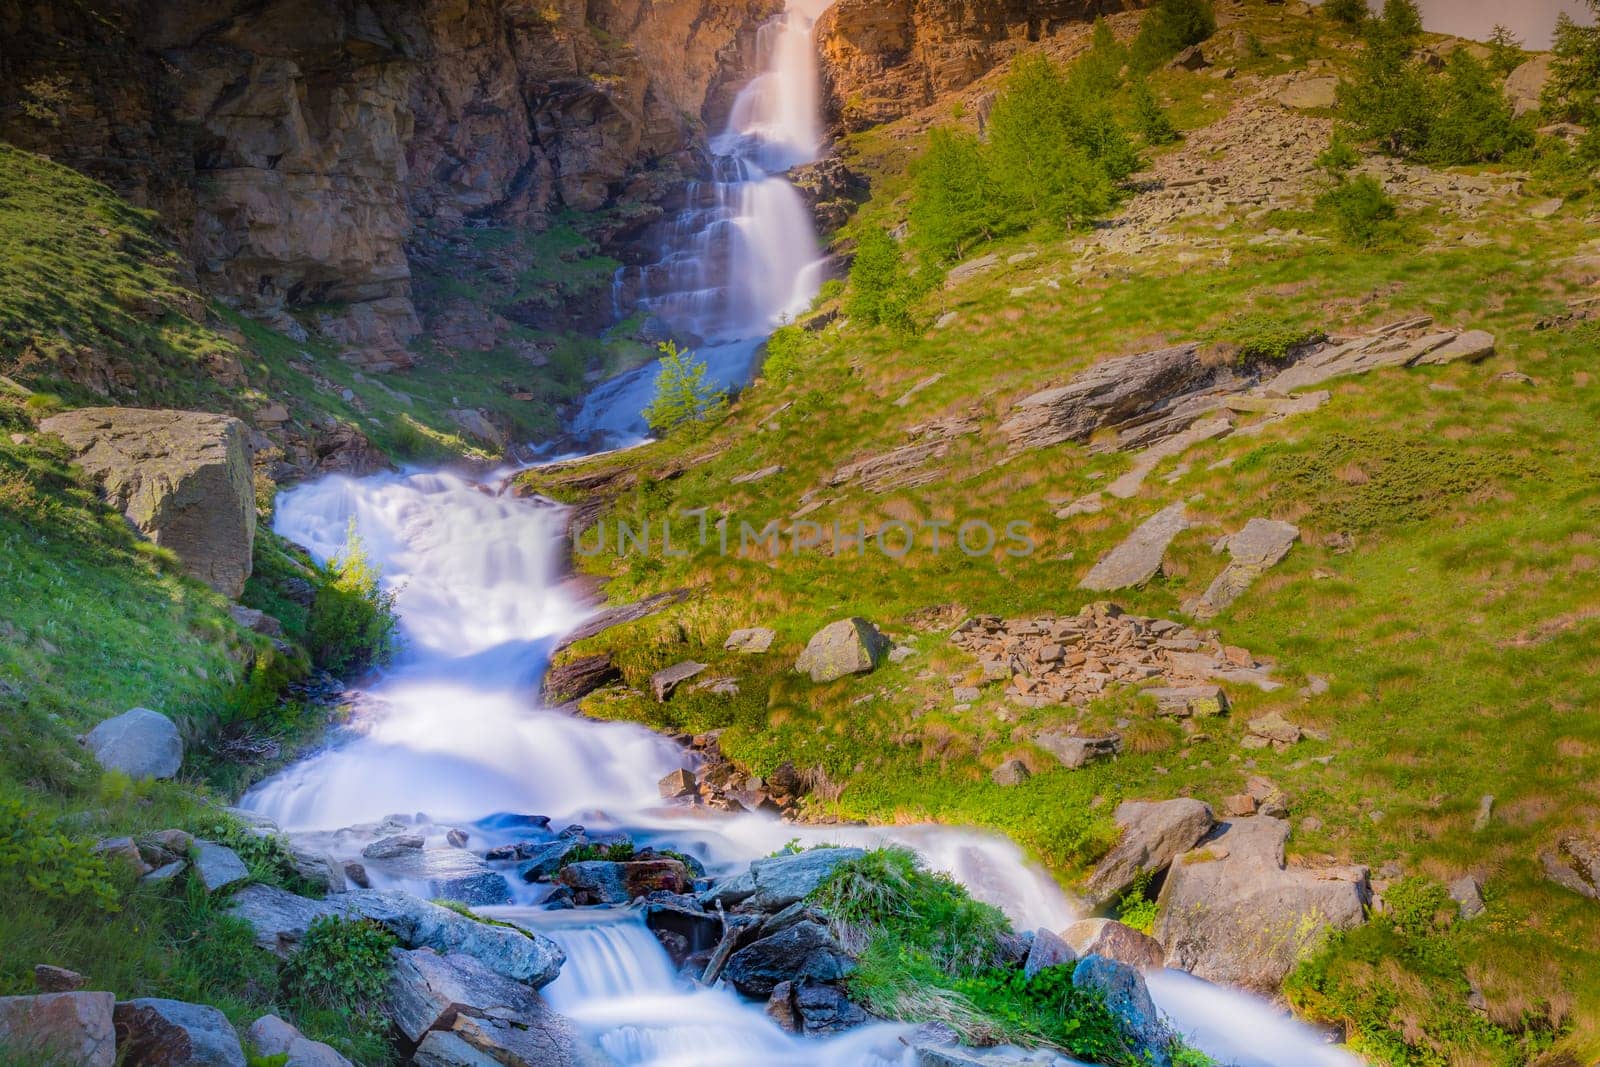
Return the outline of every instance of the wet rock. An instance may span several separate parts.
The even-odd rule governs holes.
[[[342,866],[344,875],[351,885],[364,889],[371,888],[370,878],[364,865],[354,861],[347,861]]]
[[[1122,963],[1141,971],[1159,968],[1163,965],[1165,953],[1161,945],[1153,938],[1117,921],[1104,918],[1082,920],[1072,924],[1061,933],[1061,937],[1079,957],[1099,956]]]
[[[1125,1031],[1154,1067],[1163,1067],[1171,1062],[1167,1050],[1172,1038],[1157,1009],[1139,972],[1127,964],[1099,956],[1089,956],[1079,961],[1073,973],[1073,983],[1076,988],[1099,992],[1109,1012],[1122,1022]]]
[[[461,849],[465,849],[468,845],[470,841],[469,835],[464,831],[452,828],[448,831],[446,835],[447,844],[451,847]]]
[[[487,866],[474,855],[458,848],[401,849],[395,859],[374,861],[374,868],[389,875],[417,881],[426,880],[430,898],[456,901],[473,906],[497,905],[511,903],[512,895],[505,877]]]
[[[78,1067],[112,1067],[118,1062],[113,1019],[114,995],[108,992],[74,992],[45,993],[41,995],[0,997],[0,1047],[19,1064],[68,1064]]]
[[[83,988],[88,980],[82,975],[69,969],[47,964],[39,964],[34,967],[35,987],[42,993],[57,993],[74,992]]]
[[[681,964],[689,956],[715,949],[721,937],[723,927],[721,919],[716,915],[703,912],[695,898],[688,896],[671,897],[667,894],[649,894],[642,912],[646,925],[659,936],[669,934],[681,940],[680,952],[674,956],[674,962]]]
[[[700,895],[702,906],[715,907],[718,903],[728,907],[744,903],[757,910],[775,912],[803,900],[842,863],[865,856],[865,850],[857,848],[820,848],[792,854],[756,860],[748,872]]]
[[[423,849],[426,841],[420,834],[399,834],[383,838],[368,845],[361,851],[364,858],[375,860],[385,860],[398,858]]]
[[[1063,938],[1048,930],[1041,928],[1034,932],[1028,953],[1023,966],[1025,976],[1030,979],[1046,968],[1075,962],[1079,957],[1079,953]]]
[[[1159,802],[1128,801],[1119,805],[1113,818],[1122,832],[1118,842],[1100,861],[1089,875],[1080,894],[1089,906],[1096,907],[1114,900],[1128,890],[1142,874],[1153,874],[1165,869],[1181,854],[1194,847],[1215,826],[1214,816],[1209,806],[1198,800],[1185,798]]]
[[[538,881],[553,877],[560,868],[562,861],[584,843],[581,835],[574,837],[564,837],[548,843],[532,847],[525,862],[518,865],[517,873],[525,881]]]
[[[246,1037],[257,1056],[274,1057],[285,1056],[283,1067],[352,1067],[351,1062],[325,1043],[311,1041],[293,1026],[275,1015],[266,1015],[255,1021],[248,1029]]]
[[[621,672],[616,668],[609,654],[602,653],[594,655],[579,657],[551,667],[546,676],[544,691],[548,700],[554,703],[564,703],[578,700],[605,686],[622,680]]]
[[[1026,765],[1021,760],[1011,759],[1003,762],[995,768],[990,777],[994,784],[1004,787],[1014,787],[1022,784],[1030,778],[1031,774]]]
[[[832,622],[813,636],[796,662],[796,670],[809,675],[816,684],[833,681],[851,674],[869,673],[881,663],[889,648],[889,642],[871,622],[857,617]]]
[[[1283,853],[1290,826],[1280,819],[1256,815],[1224,823],[1220,831],[1172,863],[1162,889],[1155,937],[1167,948],[1166,966],[1189,971],[1206,980],[1272,994],[1292,967],[1331,930],[1346,929],[1363,923],[1369,892],[1365,868],[1304,869],[1287,867]]]
[[[697,791],[697,783],[694,774],[685,769],[678,769],[664,776],[657,785],[661,799],[677,799],[695,795]]]
[[[458,1013],[465,1011],[477,1015],[501,1015],[513,1018],[538,1011],[538,997],[528,986],[493,972],[473,957],[457,953],[443,955],[431,949],[392,950],[393,967],[387,989],[386,1010],[394,1024],[411,1042],[418,1042],[431,1029],[450,1029]]]
[[[765,653],[770,649],[776,635],[774,630],[762,627],[735,630],[729,636],[723,646],[725,650],[751,654]]]
[[[855,961],[835,942],[824,925],[805,920],[776,935],[761,939],[732,954],[722,974],[745,998],[767,999],[778,983],[783,981],[810,980],[822,983],[841,981],[855,971]]]
[[[148,778],[163,779],[174,777],[181,768],[184,752],[182,739],[172,720],[158,712],[144,708],[134,708],[122,714],[99,723],[84,737],[84,743],[104,769],[123,773],[136,780]]]
[[[158,998],[142,998],[116,1004],[114,1014],[119,1061],[131,1065],[149,1064],[167,1067],[245,1067],[247,1062],[239,1039],[225,1015],[214,1007]]]
[[[1167,548],[1175,537],[1189,527],[1185,505],[1180,502],[1164,509],[1144,522],[1123,542],[1100,559],[1079,584],[1081,589],[1107,591],[1139,586],[1147,582],[1160,571]]]
[[[573,891],[575,903],[580,906],[603,904],[625,904],[638,897],[661,891],[680,893],[692,887],[692,882],[683,864],[674,858],[623,862],[585,861],[569,864],[560,870],[557,879]]]
[[[653,674],[650,679],[651,688],[657,702],[666,703],[681,683],[690,679],[704,671],[707,665],[689,661],[679,663]]]
[[[806,980],[780,982],[769,996],[765,1011],[768,1017],[788,1032],[811,1036],[825,1036],[839,1033],[864,1025],[872,1020],[868,1014],[850,1000],[837,985]]]
[[[234,851],[217,843],[196,839],[190,852],[195,871],[208,892],[215,892],[248,879],[250,875],[249,869]]]

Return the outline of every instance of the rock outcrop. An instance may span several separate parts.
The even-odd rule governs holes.
[[[1132,886],[1141,875],[1152,875],[1166,869],[1176,857],[1194,847],[1214,826],[1215,820],[1210,807],[1199,800],[1183,798],[1161,802],[1127,801],[1118,806],[1114,818],[1121,833],[1119,841],[1093,869],[1080,892],[1086,904],[1095,907],[1111,902]]]
[[[111,1067],[118,1062],[113,1016],[114,996],[108,992],[64,992],[30,996],[0,997],[0,1049],[20,1063],[55,1063],[79,1065],[83,1067]]]
[[[84,408],[43,419],[40,430],[60,436],[76,455],[76,462],[98,482],[106,499],[153,542],[176,553],[186,572],[232,599],[239,596],[251,572],[256,516],[251,458],[244,425],[231,417],[192,412],[119,408]]]
[[[142,1064],[203,1065],[207,1067],[245,1067],[247,1063],[239,1037],[223,1012],[214,1007],[160,998],[142,998],[116,1004],[114,1016],[120,1062]]]

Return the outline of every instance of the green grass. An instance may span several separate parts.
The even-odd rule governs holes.
[[[630,456],[641,476],[611,504],[610,519],[656,524],[653,552],[583,559],[617,601],[686,586],[692,598],[666,614],[582,643],[572,654],[611,650],[629,685],[589,697],[585,711],[673,730],[721,729],[722,751],[759,774],[789,759],[830,785],[811,800],[818,813],[892,823],[931,820],[992,826],[1013,836],[1069,884],[1109,845],[1117,800],[1194,795],[1218,804],[1258,772],[1290,795],[1294,853],[1402,869],[1444,882],[1472,869],[1487,877],[1492,917],[1450,933],[1461,967],[1443,974],[1395,957],[1353,988],[1394,992],[1395,1023],[1416,1048],[1401,1054],[1379,1033],[1363,1038],[1381,1061],[1415,1063],[1429,1046],[1490,1062],[1600,1051],[1600,922],[1589,903],[1541,879],[1535,853],[1563,831],[1592,822],[1600,729],[1584,711],[1600,702],[1593,648],[1600,583],[1593,423],[1600,414],[1592,328],[1535,329],[1584,283],[1564,258],[1595,251],[1584,228],[1529,219],[1528,200],[1486,205],[1476,219],[1413,208],[1406,243],[1364,250],[1334,240],[1287,250],[1249,245],[1259,223],[1205,231],[1227,251],[1202,270],[1150,252],[1074,275],[1079,242],[1035,234],[989,246],[1002,265],[922,303],[920,319],[956,312],[953,324],[910,338],[853,327],[824,329],[807,348],[804,370],[751,388],[707,440],[661,442]],[[1011,708],[993,687],[967,712],[951,707],[948,677],[972,678],[977,664],[944,641],[962,612],[1070,613],[1092,598],[1075,585],[1093,561],[1156,509],[1182,498],[1200,524],[1173,543],[1165,578],[1116,598],[1131,611],[1174,618],[1218,571],[1209,543],[1258,515],[1297,522],[1303,542],[1215,624],[1227,640],[1276,663],[1286,689],[1230,692],[1236,710],[1192,743],[1125,692],[1084,710]],[[1137,498],[1065,521],[1053,513],[1124,469],[1128,459],[1070,445],[1010,457],[996,428],[1014,399],[1063,380],[1094,360],[1169,343],[1216,338],[1249,321],[1268,354],[1318,330],[1347,334],[1416,314],[1497,334],[1500,354],[1484,365],[1389,371],[1335,382],[1325,408],[1263,430],[1208,443],[1157,469]],[[1037,549],[1029,559],[932,553],[927,536],[912,556],[736,548],[738,524],[787,523],[804,498],[824,501],[806,520],[874,530],[887,521],[1028,521]],[[907,662],[819,687],[791,672],[794,657],[820,626],[853,613],[867,616],[915,648]],[[953,414],[976,417],[979,432],[953,440],[928,485],[880,494],[828,482],[843,464],[905,444],[907,428]],[[883,177],[855,225],[893,228],[906,209],[903,169],[920,142],[900,127],[854,135],[855,161]],[[1122,718],[1141,742],[1113,763],[1065,771],[1026,740],[1041,725],[1110,729]],[[639,694],[650,671],[690,658],[741,681],[736,698],[686,691],[664,706]],[[1272,710],[1330,735],[1281,753],[1240,751],[1244,721]],[[673,521],[673,546],[695,545],[699,507],[729,518],[735,552],[695,548],[683,559],[659,551],[661,521]],[[1267,52],[1239,65],[1270,71],[1298,24],[1252,4],[1244,18]],[[720,648],[732,628],[771,625],[780,635],[769,656],[738,656]],[[1302,1009],[1366,1034],[1375,1024],[1337,995],[1301,999]],[[1205,76],[1162,72],[1188,98],[1219,108],[1238,88]],[[1379,932],[1356,934],[1330,948],[1331,972],[1358,964]],[[1015,789],[992,785],[988,772],[1006,758],[1023,758],[1035,775]],[[1483,992],[1486,1014],[1465,1028],[1463,973]],[[1324,31],[1316,54],[1345,64],[1349,39]],[[1482,833],[1471,830],[1479,796],[1497,796],[1497,816]],[[952,604],[944,627],[919,628],[920,612]],[[776,463],[782,473],[747,486],[731,478]],[[1535,388],[1494,380],[1511,367],[1533,376]],[[1331,680],[1323,696],[1299,695],[1311,675]],[[898,408],[894,402],[933,374],[943,375]],[[1334,236],[1309,210],[1295,223]],[[1594,210],[1594,200],[1567,206],[1572,219]],[[1463,247],[1466,232],[1489,237],[1482,247]]]

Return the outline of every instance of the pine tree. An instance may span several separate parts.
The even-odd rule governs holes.
[[[928,151],[914,169],[914,188],[909,220],[915,242],[937,262],[946,262],[964,255],[974,244],[992,237],[998,221],[995,194],[979,141],[969,134],[936,128],[930,135]]]
[[[706,379],[707,368],[704,362],[693,357],[692,353],[680,349],[670,340],[658,346],[662,354],[654,395],[642,414],[651,431],[659,436],[663,436],[681,427],[709,422],[726,408],[727,394]]]

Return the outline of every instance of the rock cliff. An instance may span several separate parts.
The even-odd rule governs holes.
[[[309,325],[343,346],[352,360],[377,371],[408,362],[407,348],[421,329],[412,301],[408,240],[419,222],[453,225],[479,218],[540,227],[551,211],[648,198],[656,187],[634,180],[665,160],[691,156],[703,138],[704,116],[726,107],[727,87],[742,82],[753,54],[755,29],[778,7],[772,0],[427,0],[403,3],[396,0],[127,0],[87,7],[0,1],[0,138],[67,163],[155,210],[178,233],[206,290],[292,334]]]
[[[1026,43],[1048,37],[1066,25],[1144,5],[1136,0],[840,0],[818,22],[818,41],[832,120],[851,131],[899,118],[934,102],[940,95],[966,87]]]

